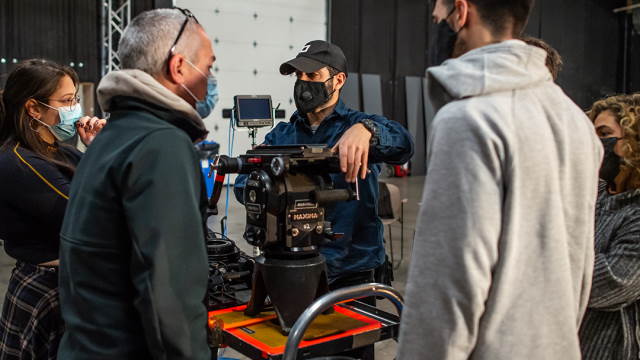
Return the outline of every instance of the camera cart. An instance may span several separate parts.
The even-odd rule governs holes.
[[[213,332],[217,332],[221,343],[252,359],[283,360],[308,359],[336,354],[392,338],[397,339],[399,328],[399,317],[353,299],[374,296],[383,296],[392,302],[400,315],[403,305],[402,297],[395,289],[381,284],[364,284],[336,290],[324,295],[312,303],[298,319],[292,328],[288,338],[282,333],[276,321],[276,313],[267,311],[253,317],[244,316],[244,306],[209,312],[211,326],[219,326]],[[326,315],[327,309],[334,309],[333,313]]]

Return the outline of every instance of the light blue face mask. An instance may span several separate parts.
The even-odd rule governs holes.
[[[207,93],[204,100],[196,102],[196,110],[202,118],[204,118],[210,115],[218,101],[219,95],[217,84],[217,79],[212,75],[210,75],[207,80]]]
[[[53,126],[51,126],[35,118],[35,120],[46,126],[58,141],[66,141],[72,138],[76,133],[76,123],[83,116],[81,105],[78,103],[70,108],[64,107],[55,108],[47,104],[41,103],[41,104],[58,111],[59,115],[59,123]]]
[[[210,115],[218,101],[219,95],[217,84],[217,80],[211,73],[208,77],[194,65],[189,61],[185,59],[186,62],[190,65],[204,77],[207,79],[207,92],[204,99],[200,101],[184,84],[180,84],[192,97],[196,102],[196,106],[195,108],[201,118],[205,118]]]

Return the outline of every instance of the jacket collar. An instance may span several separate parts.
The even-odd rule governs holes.
[[[349,113],[349,109],[344,103],[340,97],[332,113],[327,116],[322,122],[332,119],[336,117],[344,117]],[[293,124],[302,122],[301,123],[308,126],[308,122],[306,114],[302,115],[296,110],[292,115],[289,122]]]
[[[117,96],[111,99],[110,104],[113,112],[124,111],[138,111],[147,113],[184,131],[194,143],[205,139],[209,131],[204,130],[192,122],[187,120],[182,112],[172,109],[166,108],[161,106],[138,98],[121,96]],[[120,121],[120,117],[112,116],[111,121]]]

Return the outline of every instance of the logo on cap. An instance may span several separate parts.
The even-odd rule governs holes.
[[[304,53],[308,51],[310,47],[310,45],[308,44],[304,46],[300,51],[300,53]]]

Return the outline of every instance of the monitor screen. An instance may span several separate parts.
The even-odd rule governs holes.
[[[239,98],[238,101],[238,112],[239,120],[266,119],[272,119],[272,112],[270,100],[269,98]]]

